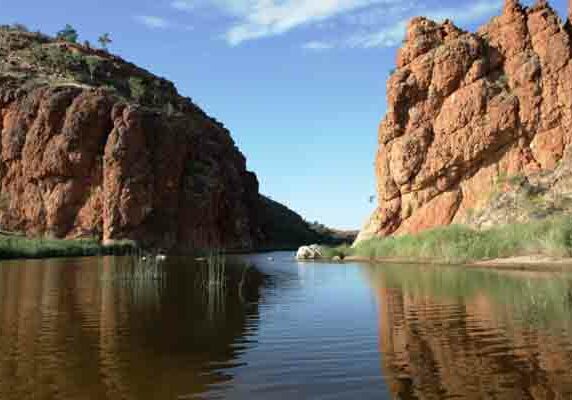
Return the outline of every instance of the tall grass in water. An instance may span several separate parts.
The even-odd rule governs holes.
[[[221,252],[216,252],[208,256],[207,261],[207,274],[205,283],[208,287],[210,289],[214,288],[222,290],[226,290],[226,257]]]
[[[225,254],[219,251],[215,251],[208,255],[198,275],[198,286],[202,291],[207,310],[207,315],[211,321],[217,318],[224,318],[227,299],[237,295],[242,304],[246,302],[248,288],[252,283],[253,275],[256,276],[256,269],[250,265],[239,263],[234,263],[229,266]]]
[[[454,225],[426,231],[416,235],[407,235],[395,237],[377,238],[360,243],[346,254],[374,259],[388,257],[428,260],[451,263],[460,263],[481,260],[530,255],[541,255],[559,257],[572,257],[572,217],[567,216],[522,224],[514,224],[504,225],[486,230],[478,231],[465,226]]]
[[[101,277],[101,281],[112,282],[120,282],[128,284],[135,283],[141,283],[157,281],[162,281],[164,277],[164,272],[161,266],[162,260],[152,256],[146,256],[141,252],[136,252],[130,255],[119,257],[110,257],[111,269],[104,272]]]
[[[218,317],[224,318],[226,307],[225,305],[227,293],[227,280],[226,257],[222,252],[216,251],[208,255],[206,259],[206,267],[199,279],[198,283],[202,287],[204,299],[206,304],[207,316],[210,321],[214,321]]]

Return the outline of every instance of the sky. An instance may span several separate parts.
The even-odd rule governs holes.
[[[377,146],[377,128],[386,110],[385,83],[395,63],[396,51],[403,39],[406,22],[414,16],[423,15],[438,20],[449,18],[461,27],[473,31],[502,9],[502,0],[228,0],[104,0],[90,1],[64,0],[0,0],[0,23],[23,23],[31,29],[53,34],[69,22],[78,30],[81,39],[95,43],[100,33],[109,32],[113,40],[110,50],[128,60],[174,82],[182,95],[187,96],[228,128],[241,151],[246,155],[248,168],[258,175],[261,192],[295,210],[308,220],[343,229],[359,229],[376,206],[369,201],[375,193],[374,159]],[[566,9],[566,0],[555,0],[550,3],[564,17]]]

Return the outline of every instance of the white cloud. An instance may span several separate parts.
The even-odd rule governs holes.
[[[171,2],[171,7],[181,11],[190,11],[194,9],[195,9],[196,5],[194,1],[190,0],[175,0]]]
[[[354,34],[348,39],[345,44],[350,47],[368,48],[379,47],[393,47],[402,42],[405,34],[407,24],[407,20],[401,20],[394,24],[372,33],[371,32]]]
[[[314,28],[341,29],[336,34],[350,36],[345,39],[328,40],[319,44],[329,47],[355,47],[364,48],[396,46],[402,41],[408,20],[415,15],[423,15],[436,20],[450,19],[459,24],[478,20],[495,12],[501,8],[502,0],[476,0],[469,5],[465,2],[457,2],[458,6],[444,7],[438,8],[442,1],[398,0],[170,0],[172,8],[182,11],[193,11],[213,6],[235,22],[225,28],[224,38],[230,46],[235,46],[247,41],[281,35],[298,28],[310,26]],[[153,28],[163,28],[176,25],[157,17],[141,17],[140,21]],[[317,50],[318,42],[308,42],[301,47]]]
[[[311,41],[302,45],[302,48],[307,50],[316,51],[322,51],[329,50],[335,47],[333,43],[331,43],[320,41]]]
[[[133,18],[140,23],[151,29],[173,29],[185,31],[191,31],[195,28],[191,25],[182,24],[167,20],[161,17],[155,16],[140,15]]]
[[[165,29],[171,26],[171,23],[165,19],[157,16],[141,15],[133,17],[136,21],[152,29]]]
[[[439,21],[449,19],[458,24],[463,24],[482,19],[491,15],[498,11],[502,6],[502,0],[482,0],[467,7],[459,8],[446,8],[430,11],[423,13],[427,18]],[[350,47],[370,48],[377,47],[392,47],[398,45],[403,39],[405,35],[407,24],[410,17],[400,20],[379,30],[372,32],[363,32],[353,35],[347,40],[346,45]]]
[[[237,24],[230,28],[225,35],[227,42],[232,45],[237,45],[245,41],[282,34],[294,29],[311,23],[315,23],[376,4],[386,4],[393,3],[400,0],[274,0],[217,0],[223,4],[227,5],[240,20]]]

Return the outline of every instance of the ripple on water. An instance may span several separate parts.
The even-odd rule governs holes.
[[[242,399],[417,399],[572,399],[572,317],[570,299],[570,277],[502,273],[491,271],[420,268],[397,266],[372,267],[355,264],[299,264],[280,252],[268,263],[268,255],[254,257],[271,279],[243,296],[232,294],[210,297],[193,284],[196,270],[188,261],[164,263],[160,281],[113,282],[112,276],[126,276],[130,260],[113,258],[2,263],[0,267],[0,400],[40,399],[188,399],[205,398]]]

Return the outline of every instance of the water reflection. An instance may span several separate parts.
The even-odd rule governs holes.
[[[572,280],[569,276],[534,273],[411,267],[407,266],[386,266],[365,269],[379,298],[379,332],[383,372],[395,399],[572,399]]]
[[[572,399],[572,275],[393,266],[365,266],[357,264],[298,264],[289,254],[274,254],[271,260],[261,254],[244,258],[272,276],[272,283],[258,273],[248,274],[247,284],[239,291],[244,269],[232,269],[229,287],[222,297],[219,290],[205,290],[200,277],[204,275],[201,266],[174,258],[156,270],[137,270],[128,258],[0,262],[0,400],[40,399],[185,399],[208,398],[251,399],[354,399]]]
[[[249,282],[240,294],[232,286],[222,298],[212,298],[202,290],[197,290],[196,273],[197,266],[184,261],[169,262],[154,279],[125,279],[132,271],[132,264],[125,258],[93,258],[78,260],[19,261],[0,264],[0,399],[163,399],[190,398],[206,391],[210,385],[227,381],[232,377],[223,370],[237,364],[237,359],[249,346],[249,340],[258,327],[258,289],[262,283],[259,277],[249,278]]]

